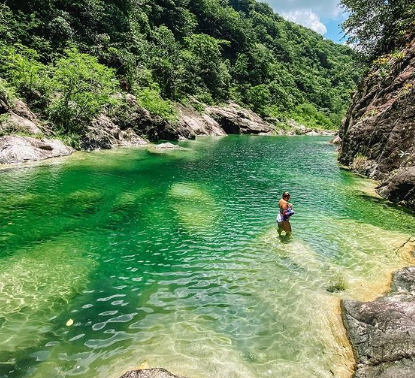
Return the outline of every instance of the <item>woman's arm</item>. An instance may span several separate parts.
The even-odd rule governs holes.
[[[279,201],[279,205],[280,209],[284,210],[288,209],[289,205],[289,203],[283,199],[280,199]]]

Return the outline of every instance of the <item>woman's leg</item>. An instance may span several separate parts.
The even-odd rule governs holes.
[[[287,235],[290,235],[292,231],[291,228],[290,222],[288,221],[284,221],[279,224],[279,228],[283,228],[281,229],[284,230]]]

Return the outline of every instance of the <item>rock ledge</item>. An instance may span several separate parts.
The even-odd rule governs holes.
[[[39,160],[55,157],[71,155],[71,153],[75,151],[74,149],[65,145],[59,140],[38,139],[25,136],[15,136],[8,136],[0,137],[0,164],[13,164]]]
[[[362,302],[350,300],[342,300],[342,311],[343,321],[348,333],[355,355],[357,363],[355,378],[411,378],[415,377],[415,267],[409,267],[400,270],[394,274],[391,293],[372,302]]]

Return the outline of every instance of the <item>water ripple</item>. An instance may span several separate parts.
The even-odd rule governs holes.
[[[347,345],[338,315],[340,298],[368,299],[387,286],[390,271],[410,262],[409,252],[390,253],[402,244],[413,224],[413,217],[397,209],[366,201],[359,191],[363,181],[338,168],[332,146],[318,139],[296,138],[230,137],[183,142],[189,149],[182,155],[150,155],[140,150],[121,150],[78,155],[61,164],[7,172],[0,179],[0,260],[0,370],[10,378],[81,376],[85,378],[118,377],[127,369],[146,359],[151,366],[163,366],[179,375],[203,378],[330,377],[350,376],[352,355]],[[291,190],[296,213],[292,220],[294,236],[291,240],[279,239],[275,229],[276,203],[285,189]],[[330,293],[326,290],[337,280],[344,280],[345,292]]]

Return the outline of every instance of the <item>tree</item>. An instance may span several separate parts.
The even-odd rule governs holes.
[[[182,70],[180,59],[180,45],[176,40],[172,31],[165,26],[161,26],[154,29],[152,35],[152,39],[150,51],[150,67],[152,71],[154,79],[157,81],[163,96],[168,98],[177,99],[180,93]]]
[[[59,59],[52,70],[52,86],[55,90],[51,95],[51,105],[49,109],[51,119],[58,125],[62,127],[64,133],[76,132],[77,133],[82,133],[85,127],[102,108],[112,102],[110,95],[114,93],[117,84],[113,70],[99,63],[96,58],[79,52],[74,48],[66,51],[66,56]]]
[[[348,36],[348,42],[356,45],[357,49],[364,55],[370,59],[391,51],[400,46],[404,39],[405,34],[415,27],[415,6],[412,1],[408,0],[341,0],[341,4],[345,10],[350,14],[348,18],[342,25],[344,31]]]
[[[229,88],[229,81],[230,79],[228,70],[222,59],[221,53],[222,45],[227,45],[228,41],[219,40],[205,34],[195,34],[190,37],[185,38],[185,45],[188,53],[183,55],[186,69],[186,80],[188,88],[194,88],[194,84],[206,89],[209,91],[213,98],[222,99],[227,97]]]

